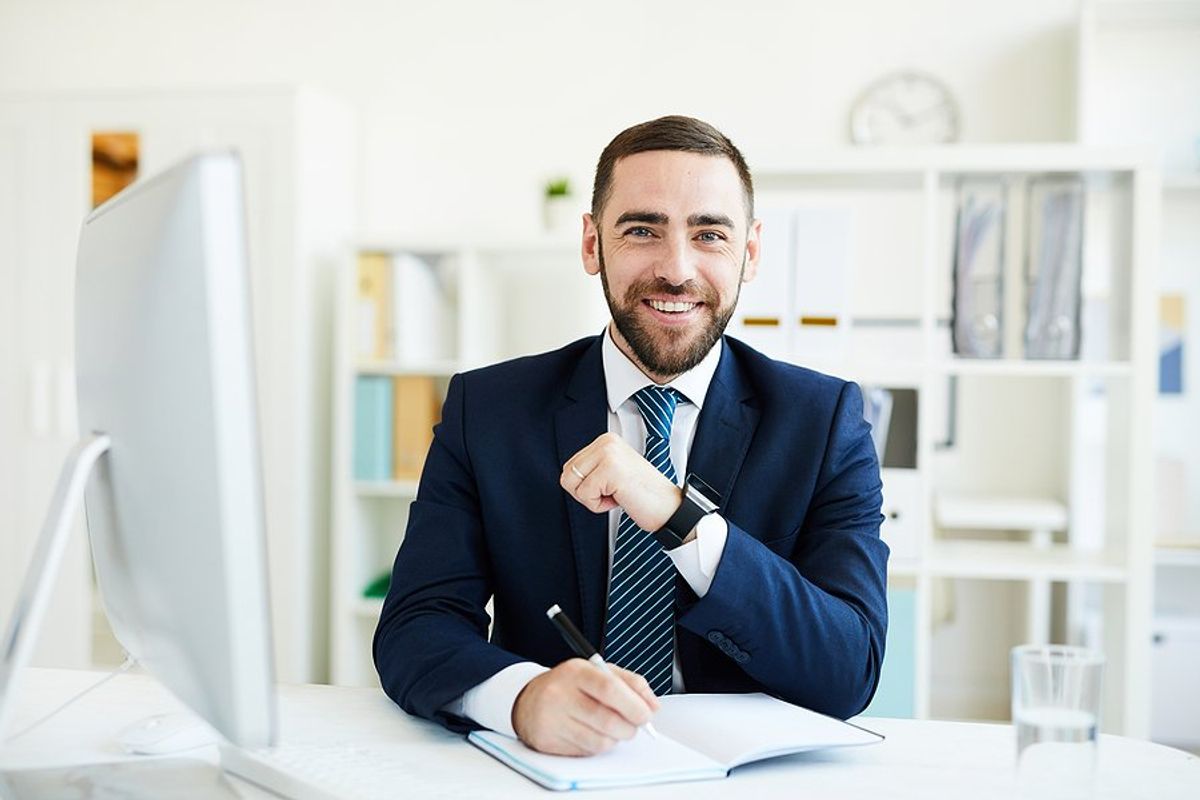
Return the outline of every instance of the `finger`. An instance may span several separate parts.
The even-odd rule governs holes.
[[[577,719],[568,718],[564,723],[559,736],[579,751],[583,755],[590,755],[605,752],[615,746],[617,740],[598,731]]]
[[[629,740],[637,733],[637,727],[612,710],[582,691],[579,696],[579,702],[572,708],[568,710],[568,716],[591,729],[598,734],[616,740]]]
[[[569,492],[573,494],[577,488],[595,468],[596,464],[595,458],[588,455],[589,448],[587,446],[567,460],[562,469],[560,476],[560,485]]]
[[[591,511],[599,513],[615,506],[616,502],[612,495],[613,491],[610,478],[610,469],[604,464],[600,464],[589,472],[586,478],[577,485],[572,493],[577,500]]]
[[[610,668],[648,704],[652,710],[657,711],[661,705],[660,701],[643,676],[620,667],[610,665]]]
[[[652,709],[648,702],[616,675],[595,670],[595,675],[587,677],[580,685],[583,691],[618,714],[631,724],[641,726],[650,720]]]

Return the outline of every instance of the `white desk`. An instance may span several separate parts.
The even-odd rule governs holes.
[[[592,791],[570,795],[589,799],[616,796],[627,798],[773,798],[921,798],[1013,798],[1014,733],[1009,725],[864,718],[861,724],[887,736],[886,742],[861,748],[801,754],[745,766],[734,771],[729,779],[611,791]],[[319,686],[285,686],[280,689],[282,738],[290,744],[376,744],[383,741],[404,743],[410,781],[397,789],[397,797],[432,798],[468,797],[549,799],[554,796],[440,727],[405,715],[377,690]],[[119,729],[152,714],[178,710],[182,707],[150,677],[126,674],[110,681],[28,735],[0,748],[0,769],[126,759],[112,741]],[[1100,742],[1099,798],[1200,799],[1200,758],[1149,742],[1104,735]],[[11,729],[17,731],[101,677],[101,673],[36,669],[24,675],[20,702]],[[251,786],[239,783],[248,799],[271,797]],[[216,760],[215,747],[186,754]]]

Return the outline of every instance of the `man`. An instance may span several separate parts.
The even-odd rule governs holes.
[[[591,213],[584,216],[583,259],[587,273],[600,276],[613,319],[604,333],[554,351],[454,376],[430,450],[374,641],[375,660],[385,691],[403,708],[459,731],[482,726],[517,735],[536,750],[564,754],[596,754],[635,734],[667,691],[764,692],[843,719],[866,707],[878,682],[886,625],[886,547],[879,538],[881,483],[858,386],[771,360],[724,334],[743,282],[756,276],[762,224],[753,218],[752,178],[738,149],[716,128],[687,117],[664,117],[625,130],[608,145],[598,162]],[[557,603],[617,669],[613,678],[573,655],[544,616]],[[494,629],[489,643],[486,603],[494,599]]]

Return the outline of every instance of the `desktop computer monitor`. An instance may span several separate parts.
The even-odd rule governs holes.
[[[76,288],[76,369],[81,442],[67,463],[0,653],[0,725],[29,650],[79,491],[85,480],[86,517],[100,596],[113,632],[128,654],[234,745],[257,748],[275,743],[276,717],[264,526],[241,165],[234,152],[200,154],[117,195],[85,218],[79,243]]]

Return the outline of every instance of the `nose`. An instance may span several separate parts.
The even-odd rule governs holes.
[[[696,254],[689,246],[688,236],[685,234],[681,236],[673,236],[668,238],[662,256],[655,269],[655,277],[663,279],[675,286],[679,286],[696,277],[697,273]]]

